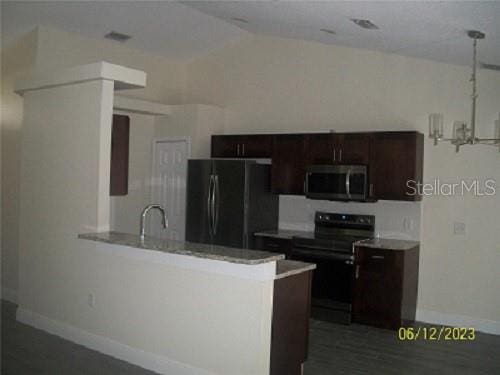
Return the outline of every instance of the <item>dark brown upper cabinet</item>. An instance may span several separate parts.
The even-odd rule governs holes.
[[[423,199],[420,195],[411,195],[412,191],[407,184],[411,184],[422,182],[423,170],[423,144],[424,138],[423,134],[416,132],[409,131],[407,132],[379,132],[373,133],[371,145],[369,170],[370,178],[370,198],[375,199],[392,200],[415,201]]]
[[[212,135],[211,152],[212,157],[231,158],[270,158],[272,150],[272,135]]]
[[[280,194],[303,195],[305,174],[308,165],[317,164],[351,164],[368,166],[369,182],[368,200],[395,200],[412,201],[421,200],[421,195],[411,195],[412,190],[406,185],[421,182],[423,173],[423,134],[412,131],[394,132],[324,133],[263,135],[240,135],[212,136],[212,157],[243,158],[272,158],[271,181],[272,192]]]
[[[328,133],[324,134],[308,134],[309,148],[309,164],[361,164],[368,165],[370,156],[370,135],[367,133]]]
[[[113,115],[111,142],[111,154],[110,177],[110,196],[122,196],[128,194],[128,180],[129,158],[129,147],[130,125],[130,117],[123,115]]]
[[[307,164],[308,154],[308,147],[307,136],[300,134],[284,134],[273,136],[273,141],[271,175],[271,192],[278,194],[300,195],[304,194],[305,173]]]

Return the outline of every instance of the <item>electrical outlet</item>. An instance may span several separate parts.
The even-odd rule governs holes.
[[[92,307],[94,307],[96,302],[95,299],[95,295],[93,293],[89,293],[88,297],[88,301],[87,301],[89,306]]]
[[[454,222],[454,234],[457,235],[465,235],[466,231],[466,224],[463,222]]]
[[[403,227],[405,232],[412,232],[414,229],[414,220],[408,217],[405,217],[403,220]]]

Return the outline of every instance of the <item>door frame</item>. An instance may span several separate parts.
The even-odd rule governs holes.
[[[152,157],[151,162],[150,185],[150,203],[151,205],[153,195],[153,191],[154,187],[153,180],[155,171],[156,163],[156,152],[158,143],[164,143],[185,142],[187,148],[187,152],[186,159],[188,160],[191,156],[191,136],[171,136],[169,137],[159,137],[153,138],[152,143],[152,150],[151,155]],[[152,219],[150,214],[147,219],[148,223],[148,227],[151,228],[150,220]],[[166,209],[168,214],[168,208],[166,208]]]

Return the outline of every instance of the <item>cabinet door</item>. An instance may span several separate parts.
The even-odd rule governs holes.
[[[307,135],[308,140],[309,144],[309,154],[308,163],[309,165],[318,164],[332,164],[336,162],[334,152],[336,152],[335,146],[336,147],[334,135],[326,133],[327,134],[311,134]]]
[[[241,149],[240,145],[242,141],[243,137],[242,136],[222,135],[213,135],[211,139],[211,157],[216,158],[233,158],[240,157]]]
[[[402,255],[395,251],[358,247],[355,254],[355,272],[353,286],[353,296],[352,303],[353,321],[356,322],[387,328],[399,328],[401,321],[401,309],[402,291],[404,260]]]
[[[130,124],[130,117],[123,115],[113,115],[111,145],[110,178],[110,196],[122,196],[128,194],[128,180],[129,158],[129,146]]]
[[[415,186],[415,184],[422,181],[423,167],[423,134],[415,132],[380,132],[373,135],[371,146],[370,175],[370,183],[372,186],[372,192],[371,197],[377,199],[414,201],[422,199],[420,195],[411,194],[413,190],[408,186]]]
[[[272,142],[272,135],[213,135],[211,142],[211,156],[215,158],[271,158]]]
[[[306,361],[308,354],[310,309],[311,301],[311,286],[312,272],[310,271],[287,277],[281,279],[275,280],[273,292],[273,304],[271,338],[270,375],[302,375],[302,364]]]
[[[240,148],[241,156],[247,158],[271,158],[272,142],[272,135],[245,135],[247,136],[242,136]]]
[[[346,134],[338,135],[336,155],[337,162],[344,164],[357,164],[368,165],[370,157],[370,135],[365,133],[365,134],[348,133]]]
[[[273,139],[272,164],[271,169],[271,192],[279,194],[304,195],[305,170],[308,158],[306,136],[298,134],[291,135],[276,135]]]

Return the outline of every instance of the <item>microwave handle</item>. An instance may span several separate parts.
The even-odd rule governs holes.
[[[350,189],[350,179],[351,171],[352,170],[348,169],[346,176],[345,184],[347,196],[349,198],[351,198]]]

